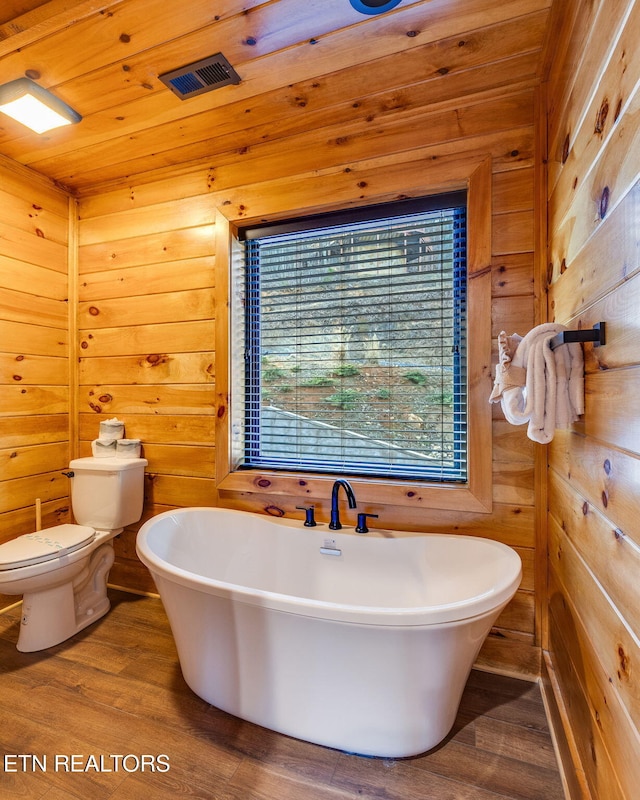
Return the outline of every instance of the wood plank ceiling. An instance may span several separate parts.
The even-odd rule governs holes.
[[[477,97],[477,102],[539,84],[544,65],[550,0],[403,0],[393,11],[371,17],[356,12],[347,0],[194,0],[173,3],[166,0],[3,0],[0,12],[0,84],[28,74],[84,115],[80,124],[38,135],[0,114],[0,152],[51,178],[79,197],[107,187],[154,179],[188,165],[205,164],[218,169],[251,153],[272,166],[273,174],[286,175],[286,162],[295,163],[296,152],[317,152],[316,170],[340,161],[336,153],[343,149],[345,167],[357,147],[358,157],[375,157],[377,140],[428,125],[428,113],[456,107],[462,98]],[[242,82],[180,101],[157,76],[219,52],[227,56]],[[465,119],[461,113],[450,138],[464,134]]]

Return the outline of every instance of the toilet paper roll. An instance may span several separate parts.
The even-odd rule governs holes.
[[[94,457],[102,458],[107,457],[116,457],[116,440],[106,439],[100,438],[92,441],[92,453]]]
[[[124,458],[139,458],[141,450],[141,439],[123,439],[118,440],[116,443],[116,456]]]
[[[102,440],[115,440],[122,439],[124,435],[124,423],[116,418],[104,421],[101,421],[99,425],[99,438]]]

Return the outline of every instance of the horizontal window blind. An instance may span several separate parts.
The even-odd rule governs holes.
[[[434,198],[428,198],[428,210],[345,222],[331,218],[308,229],[264,229],[257,235],[245,231],[246,277],[244,467],[269,468],[446,481],[466,481],[466,222],[465,197],[456,196],[457,203],[434,208]]]

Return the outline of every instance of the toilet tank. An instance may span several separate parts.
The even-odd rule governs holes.
[[[74,517],[78,524],[92,527],[98,530],[116,530],[139,520],[142,514],[144,494],[144,469],[148,462],[145,458],[102,458],[88,457],[71,460],[69,467],[73,474],[71,481],[71,501]]]

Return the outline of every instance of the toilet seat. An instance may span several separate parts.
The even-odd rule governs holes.
[[[80,549],[92,541],[97,533],[93,528],[88,526],[72,524],[63,524],[35,532],[22,535],[13,540],[0,545],[0,571],[10,570],[56,559]]]

